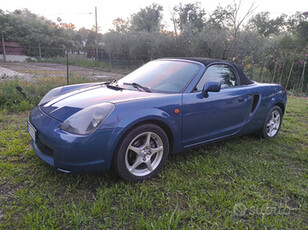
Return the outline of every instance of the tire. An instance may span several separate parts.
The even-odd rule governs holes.
[[[125,180],[133,182],[137,182],[154,177],[160,172],[164,165],[168,157],[169,151],[169,143],[168,138],[166,134],[159,126],[152,124],[144,124],[133,129],[125,135],[117,149],[114,156],[113,161],[113,167],[116,173]]]
[[[275,138],[277,135],[280,129],[282,121],[282,111],[280,107],[278,106],[274,106],[268,113],[266,117],[265,121],[262,127],[259,132],[259,136],[266,139]]]

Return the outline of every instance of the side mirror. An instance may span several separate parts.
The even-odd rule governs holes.
[[[219,82],[206,82],[203,87],[202,94],[204,98],[207,98],[208,96],[208,92],[219,92],[221,88],[221,83]]]

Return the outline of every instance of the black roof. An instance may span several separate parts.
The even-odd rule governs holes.
[[[194,61],[199,62],[205,65],[206,67],[211,64],[216,63],[225,63],[231,65],[238,73],[240,79],[241,85],[248,85],[253,83],[253,81],[248,78],[244,73],[241,67],[240,67],[236,64],[230,61],[224,60],[207,58],[195,57],[182,57],[180,58],[173,58],[176,59],[182,59]]]

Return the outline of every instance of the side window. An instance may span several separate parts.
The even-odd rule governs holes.
[[[202,89],[205,83],[209,81],[220,82],[221,82],[221,88],[225,88],[234,86],[238,85],[237,77],[232,68],[226,65],[213,65],[209,67],[208,67],[198,83],[196,87],[196,91],[202,91]]]

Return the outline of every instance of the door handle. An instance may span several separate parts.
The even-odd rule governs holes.
[[[247,97],[241,97],[237,100],[240,102],[244,102],[244,104],[247,100]]]

